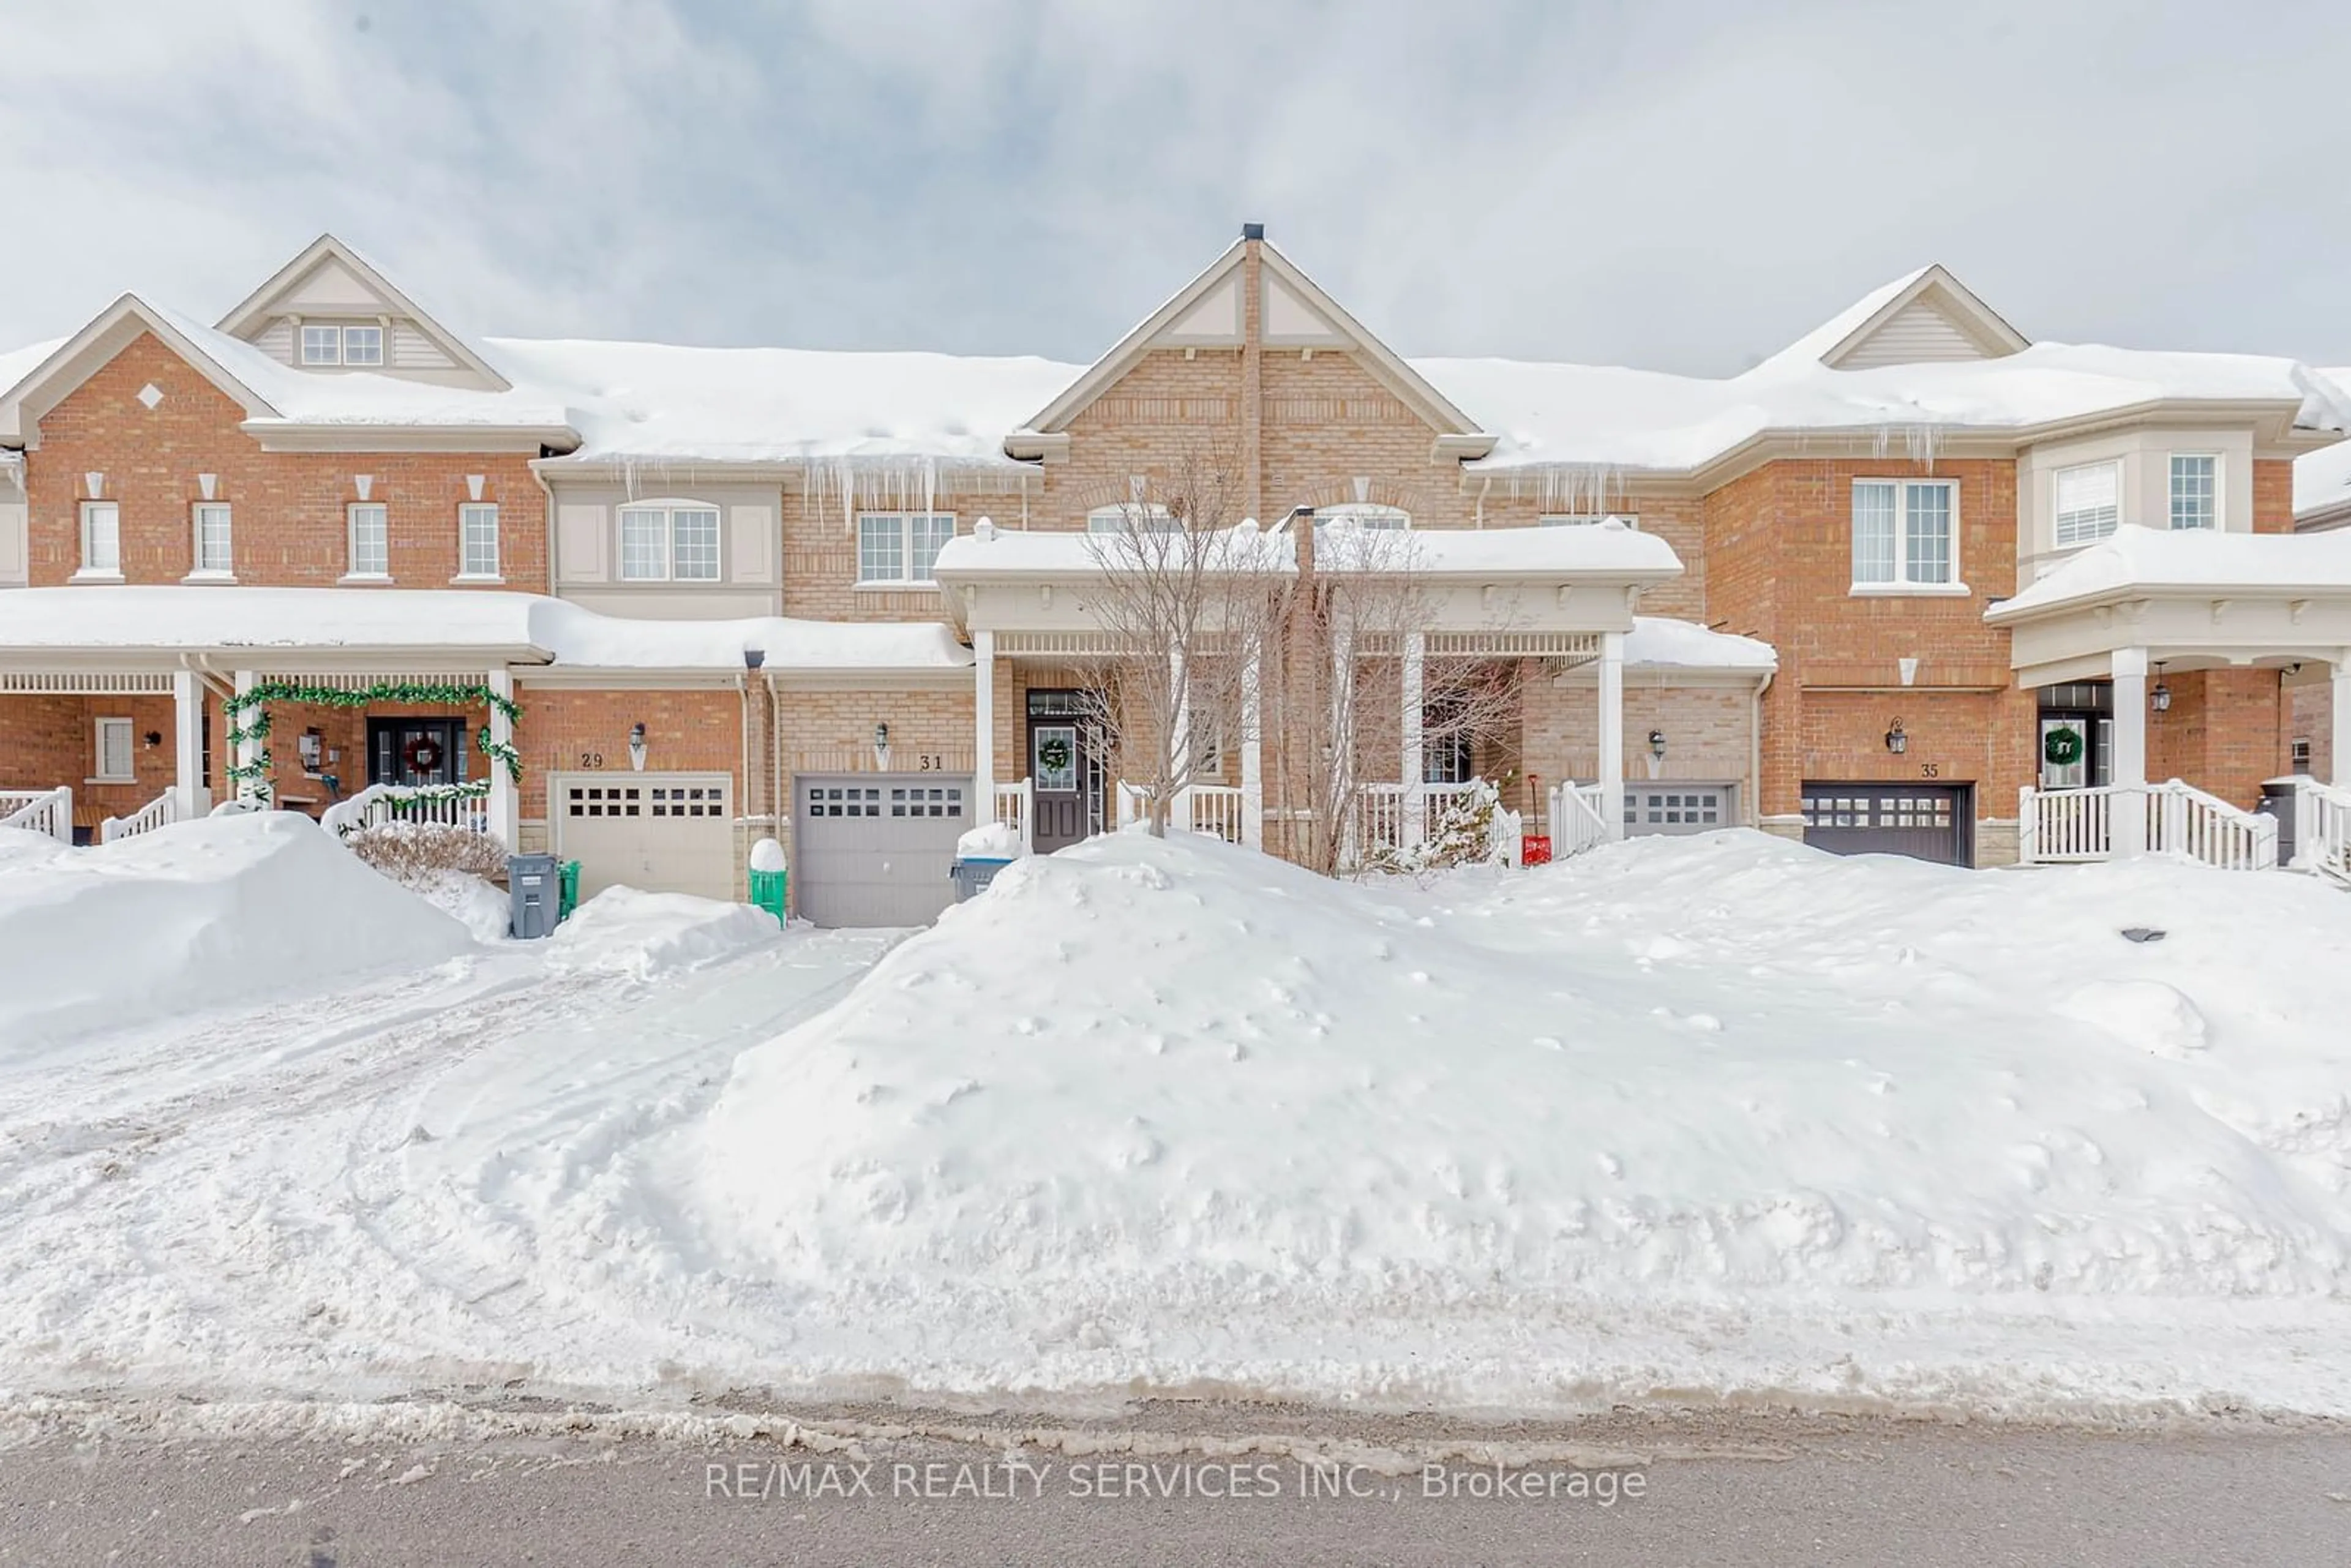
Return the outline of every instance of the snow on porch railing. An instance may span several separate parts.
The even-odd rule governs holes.
[[[2140,838],[2147,852],[2178,855],[2226,870],[2268,870],[2277,863],[2277,825],[2273,818],[2244,810],[2177,779],[2158,785],[2102,786],[2074,789],[2020,791],[2020,862],[2026,864],[2075,863],[2108,860],[2116,855],[2116,822],[2144,824]]]
[[[371,785],[321,812],[319,822],[340,839],[360,830],[397,822],[438,824],[487,832],[487,780],[471,784],[423,786]]]
[[[71,844],[73,836],[73,818],[71,790],[68,786],[44,790],[0,790],[0,827],[15,827],[48,835],[62,842]]]
[[[1194,832],[1216,836],[1236,844],[1242,842],[1243,815],[1242,789],[1238,786],[1196,785],[1177,793],[1176,820]]]
[[[100,825],[99,837],[102,843],[150,832],[179,820],[179,797],[175,791],[168,791],[128,817],[106,819]]]
[[[1604,793],[1598,782],[1580,786],[1570,782],[1555,786],[1549,795],[1550,817],[1554,836],[1553,859],[1564,859],[1604,843],[1610,836],[1604,807]]]
[[[2298,777],[2294,780],[2295,807],[2294,864],[2351,886],[2351,789],[2338,784],[2323,784],[2309,777]]]
[[[997,783],[992,788],[993,800],[990,803],[993,821],[1013,828],[1019,834],[1024,849],[1033,849],[1033,780],[1024,779],[1014,783]]]

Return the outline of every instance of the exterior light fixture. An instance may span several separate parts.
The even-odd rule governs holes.
[[[1666,735],[1661,729],[1653,729],[1648,735],[1648,744],[1651,757],[1660,762],[1664,761],[1667,755],[1667,746]]]
[[[2150,703],[2153,711],[2158,714],[2167,713],[2171,706],[2172,694],[2168,685],[2163,681],[2161,674],[2164,662],[2158,661],[2156,665],[2158,678],[2150,692]]]
[[[647,748],[647,727],[641,721],[633,724],[629,733],[628,750],[632,769],[642,771],[644,766]]]
[[[886,751],[889,747],[889,729],[885,721],[875,726],[873,737],[874,745],[877,750]]]
[[[1890,727],[1884,736],[1885,747],[1890,754],[1898,756],[1907,753],[1907,738],[1901,718],[1897,716],[1891,721]]]

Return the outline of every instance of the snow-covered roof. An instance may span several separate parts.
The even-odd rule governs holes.
[[[947,670],[969,664],[970,654],[940,622],[826,622],[782,617],[675,621],[616,618],[547,596],[499,591],[153,586],[24,588],[0,595],[0,658],[68,651],[85,657],[102,650],[165,654],[270,650],[290,653],[477,651],[513,661],[591,670],[740,672],[747,648],[762,649],[768,670]]]
[[[1654,580],[1680,575],[1685,569],[1667,541],[1612,520],[1586,527],[1415,530],[1407,532],[1331,528],[1319,531],[1317,562],[1325,571],[1361,569],[1489,577],[1617,577]],[[1106,552],[1117,550],[1122,536],[1061,530],[996,530],[988,538],[960,534],[943,548],[935,568],[942,580],[1089,575],[1100,572]],[[1223,537],[1219,559],[1247,560],[1237,540],[1253,537],[1269,554],[1263,565],[1288,571],[1295,562],[1295,537],[1290,528],[1232,530]],[[1352,533],[1360,550],[1339,542]]]
[[[2039,343],[1997,359],[1837,370],[1784,354],[1734,378],[1712,380],[1618,368],[1489,360],[1416,360],[1416,368],[1455,395],[1498,441],[1491,455],[1469,465],[1480,471],[1573,465],[1672,471],[1699,468],[1768,431],[1882,431],[1905,440],[1911,432],[2020,431],[2167,400],[2252,401],[2293,405],[2295,424],[2323,430],[2351,431],[2351,392],[2292,360],[2264,356],[2145,351],[2091,345]]]
[[[1082,372],[1082,367],[1030,357],[981,358],[923,352],[851,352],[766,348],[709,349],[625,342],[490,339],[489,349],[516,382],[561,390],[582,441],[575,460],[676,459],[729,462],[924,457],[1008,466],[1001,442],[1032,410]]]
[[[1125,535],[1070,530],[1025,530],[995,528],[957,535],[942,548],[934,568],[941,580],[1098,576],[1126,549],[1135,548]],[[1262,530],[1247,524],[1216,533],[1207,556],[1211,567],[1228,564],[1233,570],[1288,572],[1295,569],[1294,541],[1285,530]],[[1139,559],[1171,559],[1186,535],[1146,536],[1137,552]]]
[[[2179,589],[2202,593],[2302,591],[2351,594],[2351,531],[2303,534],[2263,534],[2161,529],[2126,524],[2095,545],[2081,550],[2011,598],[1990,609],[1986,618],[1996,623],[2029,617],[2034,613],[2128,591]]]
[[[2297,517],[2351,507],[2351,442],[2344,442],[2301,456],[2295,461],[2293,505]],[[2351,366],[2320,370],[2317,373],[2336,387],[2347,402],[2351,401]]]
[[[1776,652],[1770,643],[1750,637],[1717,632],[1692,622],[1665,617],[1635,616],[1632,632],[1625,636],[1624,657],[1626,667],[1746,671],[1759,673],[1777,669]]]

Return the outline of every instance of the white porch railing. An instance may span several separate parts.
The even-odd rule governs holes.
[[[1245,802],[1241,787],[1201,784],[1177,790],[1170,820],[1172,827],[1217,837],[1236,844],[1244,842]],[[1115,824],[1121,831],[1148,817],[1152,788],[1120,780],[1115,785]]]
[[[1034,821],[1032,779],[1025,779],[1013,783],[998,783],[993,786],[992,821],[1010,827],[1019,833],[1024,849],[1033,849]]]
[[[176,791],[167,791],[137,811],[126,817],[110,817],[100,824],[99,838],[101,842],[110,842],[152,831],[180,820],[179,797]]]
[[[480,832],[488,831],[487,781],[477,786],[415,786],[371,785],[321,812],[319,824],[341,838],[360,830],[395,822],[425,823],[463,828]]]
[[[1554,860],[1562,860],[1598,846],[1611,838],[1604,806],[1604,793],[1598,782],[1582,785],[1567,782],[1554,787],[1550,793],[1549,808],[1553,840],[1552,853]]]
[[[2294,779],[2294,864],[2351,886],[2351,788],[2337,784],[2323,784],[2306,776]]]
[[[69,845],[73,839],[73,810],[70,787],[62,787],[43,790],[0,790],[0,827],[14,827],[46,834]]]
[[[2116,822],[2144,824],[2138,838],[2148,852],[2178,855],[2227,870],[2269,870],[2277,863],[2277,822],[2271,817],[2244,810],[2177,779],[2160,784],[2101,786],[2076,789],[2020,791],[2020,862],[2025,864],[2074,863],[2111,859],[2116,853]]]

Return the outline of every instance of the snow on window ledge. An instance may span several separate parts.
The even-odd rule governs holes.
[[[503,585],[507,580],[501,574],[490,573],[461,573],[449,580],[452,585]]]
[[[388,573],[347,573],[337,580],[338,586],[355,585],[390,585],[393,580]]]
[[[104,584],[120,585],[124,583],[126,580],[119,570],[97,570],[86,568],[75,571],[68,580],[72,583]]]
[[[1972,594],[1971,587],[1964,583],[1855,582],[1850,585],[1849,595],[1855,597],[1963,597]]]
[[[933,580],[877,579],[858,580],[853,586],[855,591],[862,591],[920,592],[936,592],[939,585]]]
[[[97,786],[132,785],[138,782],[136,775],[124,775],[95,776],[85,778],[85,785]]]
[[[238,580],[232,571],[214,570],[201,570],[190,573],[181,580],[183,584],[198,585],[206,584],[234,584]]]

